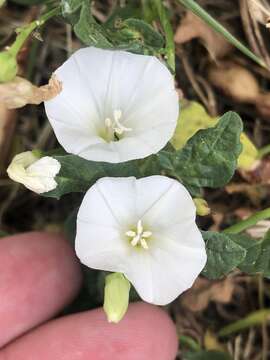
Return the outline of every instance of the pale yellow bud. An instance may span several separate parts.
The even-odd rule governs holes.
[[[193,200],[196,207],[196,211],[197,215],[201,216],[205,216],[210,214],[211,210],[208,205],[208,204],[204,199],[200,198],[194,198]]]
[[[124,316],[128,308],[129,300],[130,283],[124,276],[123,274],[119,273],[112,273],[114,274],[107,275],[105,280],[104,299],[104,303],[103,308],[107,316],[108,322],[118,323]]]

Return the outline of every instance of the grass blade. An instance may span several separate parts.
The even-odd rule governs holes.
[[[264,321],[268,321],[269,323],[270,314],[270,310],[268,309],[262,309],[251,313],[246,317],[242,319],[228,325],[223,328],[218,332],[218,336],[222,337],[230,335],[236,332],[242,331],[251,327],[261,325]]]
[[[194,0],[178,0],[183,6],[190,10],[204,21],[214,30],[219,33],[223,36],[233,45],[237,48],[243,53],[262,67],[267,68],[267,66],[263,60],[257,56],[243,44],[236,38],[222,25],[216,20]]]

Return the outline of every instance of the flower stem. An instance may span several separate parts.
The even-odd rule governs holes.
[[[260,211],[246,219],[241,221],[240,222],[229,227],[224,230],[224,234],[225,233],[237,234],[255,225],[260,221],[263,220],[270,218],[270,208],[263,209],[265,210]]]
[[[220,23],[216,20],[194,0],[178,0],[178,2],[191,11],[205,22],[214,30],[219,33],[229,42],[237,48],[243,53],[262,67],[267,68],[267,66],[263,60],[257,56],[237,39]]]
[[[38,19],[19,29],[18,32],[16,39],[9,49],[9,51],[15,58],[28,37],[37,27],[41,26],[48,20],[54,16],[58,15],[60,11],[60,7],[56,7],[43,15]]]

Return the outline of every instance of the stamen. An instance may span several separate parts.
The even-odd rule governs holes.
[[[126,234],[128,237],[135,237],[136,236],[136,232],[135,232],[131,230],[129,231],[127,231]]]
[[[137,224],[137,232],[140,236],[143,232],[142,220],[139,220]]]
[[[144,231],[143,229],[142,220],[138,220],[136,228],[137,228],[137,231],[130,230],[125,233],[128,237],[132,238],[131,243],[131,245],[135,247],[135,246],[139,245],[143,248],[147,250],[149,247],[146,240],[147,239],[152,236],[152,232],[150,231]]]
[[[122,111],[119,109],[117,109],[113,111],[113,120],[109,118],[106,118],[105,121],[105,125],[109,132],[111,130],[113,134],[121,135],[125,132],[133,131],[132,130],[132,128],[128,128],[121,124],[120,121],[120,120],[122,116]]]
[[[143,231],[143,236],[144,238],[148,238],[152,236],[152,232],[150,231],[145,231],[144,233]]]
[[[145,249],[147,250],[149,248],[147,244],[147,243],[143,237],[141,240],[141,246]]]

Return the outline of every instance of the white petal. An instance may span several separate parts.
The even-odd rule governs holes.
[[[127,178],[103,178],[97,181],[95,185],[95,189],[99,192],[100,196],[111,210],[118,224],[127,229],[126,231],[130,229],[129,226],[133,224],[134,220],[136,219],[135,224],[137,224],[138,220],[136,217],[136,177],[129,177]]]
[[[60,143],[67,151],[78,155],[86,159],[95,161],[120,162],[142,158],[157,152],[167,144],[174,132],[178,116],[178,99],[174,86],[174,81],[166,66],[154,57],[141,55],[137,55],[122,51],[110,51],[90,47],[76,51],[55,73],[63,85],[63,91],[53,99],[45,103],[46,112]],[[100,137],[107,118],[113,119],[114,114],[119,115],[121,110],[121,116],[120,123],[124,127],[133,129],[123,133],[123,138],[114,142],[106,142]]]
[[[93,224],[114,227],[118,228],[119,223],[114,210],[113,205],[109,203],[99,190],[97,183],[88,190],[83,200],[78,213],[78,220],[81,220],[90,224]]]
[[[154,205],[158,203],[160,199],[167,194],[170,189],[176,181],[170,178],[164,176],[154,175],[156,176],[151,176],[139,179],[136,182],[136,207],[138,216],[140,219],[145,216],[146,212],[150,210]]]
[[[206,262],[206,254],[203,240],[200,233],[197,228],[197,232],[193,232],[192,238],[189,233],[189,241],[192,243],[200,243],[200,246],[192,248],[183,246],[181,243],[177,244],[168,239],[160,241],[163,245],[162,247],[156,246],[148,250],[143,250],[132,255],[132,262],[129,262],[129,267],[124,274],[134,286],[140,296],[144,301],[158,305],[165,305],[171,302],[190,287],[198,276],[204,267]]]
[[[79,219],[77,220],[77,232],[75,242],[75,250],[78,257],[82,263],[91,268],[123,273],[127,267],[125,263],[129,256],[129,248],[130,246],[123,236],[120,229],[112,227],[85,222]]]
[[[190,221],[195,222],[196,210],[195,206],[190,195],[184,186],[177,181],[163,176],[150,176],[150,177],[139,179],[137,183],[137,192],[139,197],[138,202],[140,209],[140,213],[146,223],[152,228],[156,230],[161,230],[169,226],[176,224],[184,224]]]
[[[59,173],[61,166],[60,162],[53,158],[48,156],[46,156],[41,158],[29,166],[26,171],[29,175],[33,176],[50,177],[54,177]]]
[[[126,233],[129,229],[130,222],[134,217],[135,194],[134,190],[136,178],[102,178],[95,183],[88,191],[85,196],[79,210],[77,220],[77,233],[75,242],[75,246],[77,255],[83,263],[90,267],[110,271],[124,272],[126,267],[125,263],[129,258],[129,254],[133,249],[126,237]]]
[[[43,177],[35,177],[27,176],[24,181],[25,182],[22,182],[25,187],[34,192],[40,194],[54,190],[57,186],[57,182],[52,178],[48,177],[49,178]]]
[[[17,154],[12,160],[12,164],[15,164],[20,165],[24,168],[28,167],[30,165],[39,159],[38,157],[34,155],[32,151],[28,151]]]

